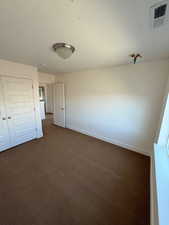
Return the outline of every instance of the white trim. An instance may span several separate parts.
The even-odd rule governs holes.
[[[147,156],[151,156],[151,154],[147,151],[142,150],[137,148],[137,147],[123,143],[120,142],[120,141],[109,138],[102,136],[99,135],[95,133],[93,133],[89,131],[84,130],[76,127],[71,126],[67,125],[69,126],[66,126],[66,128],[76,131],[89,136],[99,139],[112,144],[116,145],[129,150],[142,154]]]
[[[154,205],[156,210],[155,213],[155,214],[157,218],[158,219],[154,218],[160,223],[156,223],[162,225],[166,225],[167,222],[165,221],[168,221],[168,207],[169,193],[168,195],[169,178],[168,174],[169,168],[169,160],[167,150],[164,146],[161,146],[157,144],[155,144],[154,147],[154,158],[155,172],[154,170],[155,176],[155,185],[156,191],[155,196],[156,204]]]
[[[158,209],[157,198],[157,188],[156,177],[155,164],[154,153],[154,149],[151,157],[150,172],[150,224],[153,225],[159,225]]]

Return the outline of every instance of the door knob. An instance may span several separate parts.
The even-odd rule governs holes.
[[[62,110],[64,110],[63,106],[61,109]]]
[[[5,116],[4,118],[3,116],[2,120],[6,120]]]
[[[8,118],[9,119],[11,119],[10,115]]]

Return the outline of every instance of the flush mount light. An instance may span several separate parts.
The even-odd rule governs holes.
[[[68,58],[74,53],[75,49],[72,45],[64,43],[56,43],[53,45],[53,49],[57,54],[58,56],[64,59],[67,59]]]

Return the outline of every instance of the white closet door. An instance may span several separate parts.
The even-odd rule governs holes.
[[[2,79],[4,88],[5,100],[9,130],[11,137],[12,146],[14,146],[36,138],[36,129],[35,116],[34,105],[33,90],[32,81],[27,79],[13,78],[3,77]]]
[[[10,139],[8,127],[7,120],[7,115],[6,115],[4,99],[3,90],[2,81],[0,77],[0,152],[10,147]]]
[[[64,84],[62,83],[58,83],[54,85],[54,124],[62,127],[65,127],[65,101]]]

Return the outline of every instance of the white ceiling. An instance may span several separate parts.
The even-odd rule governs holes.
[[[144,56],[143,60],[149,60],[167,58],[169,57],[169,23],[160,28],[153,30],[150,25],[149,11],[150,6],[159,0],[11,0],[0,0],[0,58],[13,61],[37,66],[41,71],[50,73],[67,72],[113,65],[125,64],[130,62],[128,55],[134,52],[139,52]],[[61,59],[52,51],[51,47],[54,42],[66,42],[75,46],[76,50],[72,57],[66,60]]]

